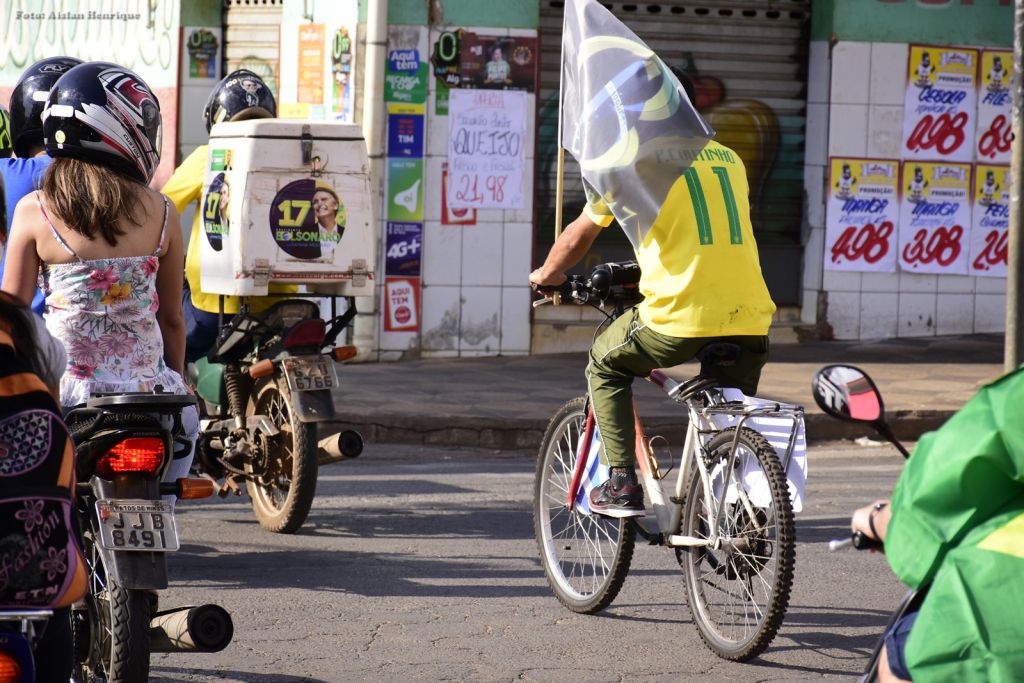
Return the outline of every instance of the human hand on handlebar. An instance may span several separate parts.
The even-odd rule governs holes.
[[[564,272],[545,273],[544,268],[542,267],[531,272],[529,278],[529,283],[535,287],[556,287],[566,282],[567,278]]]
[[[871,504],[858,509],[853,514],[851,521],[851,531],[861,533],[871,539],[884,542],[891,514],[888,500],[880,499]]]

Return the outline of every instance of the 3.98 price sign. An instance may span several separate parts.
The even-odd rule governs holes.
[[[523,182],[525,161],[527,109],[527,93],[519,91],[475,90],[459,90],[450,91],[447,197],[447,205],[455,209],[478,208],[527,208]]]
[[[908,69],[909,74],[905,99],[903,143],[901,156],[905,159],[937,159],[972,162],[976,118],[978,50],[970,49],[911,45]]]
[[[967,274],[969,240],[968,229],[971,224],[970,183],[972,175],[970,165],[905,161],[903,165],[901,182],[902,192],[899,238],[899,261],[901,269],[909,272],[947,274]]]
[[[899,209],[898,196],[899,162],[895,160],[832,158],[830,162],[829,189],[827,212],[825,270],[845,271],[894,272],[897,256],[895,227],[898,221]]]

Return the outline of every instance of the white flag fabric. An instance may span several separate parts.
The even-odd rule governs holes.
[[[646,44],[595,0],[569,0],[565,1],[562,54],[562,144],[579,163],[589,199],[603,198],[635,248],[639,248],[673,185],[715,133],[694,108],[675,76]]]

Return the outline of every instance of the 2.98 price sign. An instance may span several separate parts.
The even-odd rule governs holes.
[[[449,104],[449,139],[448,154],[447,205],[454,209],[478,208],[527,209],[524,188],[525,149],[527,142],[527,93],[519,91],[475,90],[451,90]]]
[[[971,176],[971,165],[905,161],[903,165],[901,182],[902,194],[900,219],[899,262],[902,269],[909,272],[945,274],[967,274],[969,242],[968,229],[971,224],[971,208],[969,195]]]
[[[969,272],[973,275],[993,277],[1003,277],[1007,276],[1009,208],[1011,176],[1008,166],[995,166],[979,164],[975,168],[972,198],[974,203],[969,264]]]
[[[827,212],[825,270],[845,271],[894,272],[896,261],[896,226],[899,214],[898,192],[899,162],[895,160],[832,158],[830,163]]]
[[[976,119],[978,50],[970,49],[911,45],[908,69],[909,73],[905,101],[903,142],[901,156],[905,159],[963,161],[972,162]]]

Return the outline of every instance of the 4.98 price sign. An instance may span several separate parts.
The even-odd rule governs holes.
[[[970,185],[972,174],[970,164],[933,163],[905,161],[902,170],[902,195],[900,220],[899,261],[901,269],[909,272],[964,275],[968,273],[969,230],[971,223]]]
[[[527,142],[527,93],[519,91],[457,89],[450,92],[447,197],[447,206],[454,209],[483,208],[519,209],[525,207],[524,182],[525,149]]]
[[[894,272],[897,256],[896,242],[898,237],[895,227],[898,222],[899,207],[898,198],[899,162],[895,160],[831,158],[828,191],[825,264],[826,270],[847,271]]]
[[[905,159],[937,159],[968,162],[973,160],[974,138],[976,118],[978,51],[972,49],[911,45],[908,69],[909,73],[905,101],[903,142],[901,156]]]

